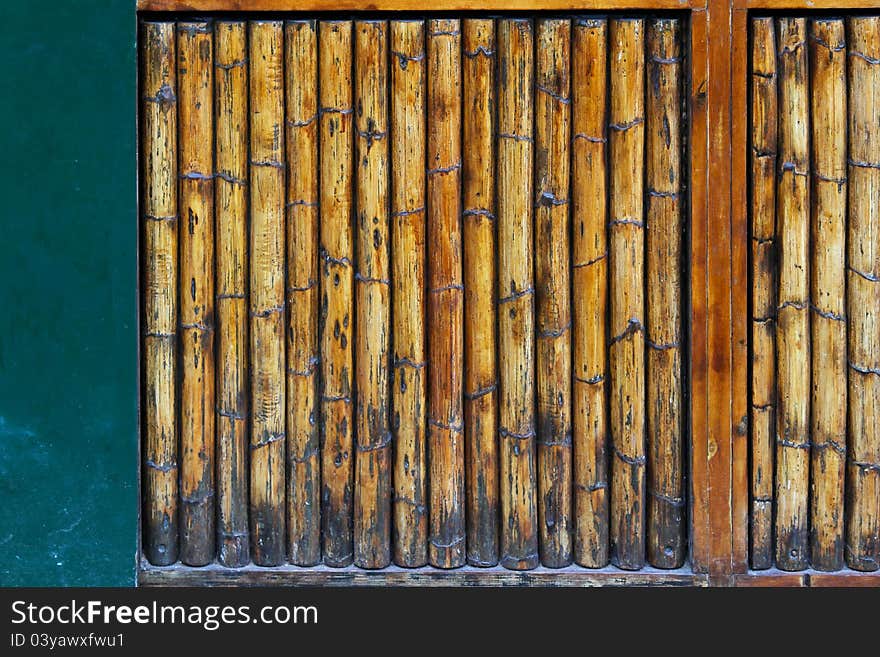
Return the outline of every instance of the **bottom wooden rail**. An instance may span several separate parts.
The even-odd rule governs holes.
[[[374,571],[354,567],[334,568],[323,566],[308,568],[289,566],[266,568],[251,565],[237,569],[225,568],[216,564],[197,568],[178,566],[156,567],[142,561],[138,575],[138,585],[143,586],[392,586],[464,587],[485,586],[546,586],[550,587],[573,586],[589,587],[600,586],[708,586],[708,576],[691,572],[689,568],[673,570],[662,570],[650,568],[630,572],[611,567],[593,570],[575,566],[559,569],[541,567],[528,571],[513,571],[501,567],[479,568],[469,566],[448,570],[427,567],[408,569],[394,566]]]
[[[773,569],[764,571],[754,571],[733,575],[733,585],[737,587],[880,587],[880,572],[866,573],[849,570],[829,572],[810,570],[794,572],[789,572]]]

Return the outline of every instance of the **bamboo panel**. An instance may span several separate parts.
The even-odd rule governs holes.
[[[647,37],[649,90],[646,95],[646,136],[647,234],[646,238],[647,340],[647,494],[647,560],[654,566],[660,568],[677,568],[683,564],[685,557],[685,494],[683,478],[685,446],[683,439],[682,334],[682,246],[683,224],[680,198],[681,178],[681,123],[679,22],[674,19],[656,19],[650,23]]]
[[[645,309],[643,282],[644,262],[644,210],[643,205],[644,179],[644,86],[645,78],[644,19],[613,19],[610,23],[610,200],[609,215],[610,305],[609,324],[610,424],[612,441],[610,538],[612,563],[626,570],[642,568],[645,561],[645,346],[643,317]]]
[[[570,88],[570,21],[566,19],[540,19],[536,22],[535,101],[535,196],[534,245],[535,261],[536,383],[539,546],[542,565],[563,568],[572,562],[572,520],[571,337],[569,259],[569,206]]]
[[[463,274],[461,232],[461,47],[460,20],[431,19],[428,26],[427,45],[428,62],[427,101],[428,124],[426,162],[427,170],[427,220],[428,242],[432,255],[428,269],[428,405],[429,511],[429,563],[440,568],[458,567],[465,562],[465,492],[463,414]]]
[[[848,19],[849,143],[848,285],[849,333],[848,351],[849,373],[849,440],[847,470],[846,562],[852,569],[870,571],[880,569],[880,427],[877,422],[880,415],[880,150],[880,149],[880,16]]]
[[[777,393],[778,405],[776,439],[776,564],[782,570],[801,570],[808,564],[808,511],[810,402],[809,239],[809,138],[807,46],[806,20],[801,18],[780,18],[778,22],[779,107],[778,144],[777,218],[779,235],[779,288],[777,322]]]
[[[142,27],[142,51],[141,142],[143,186],[142,208],[143,246],[143,353],[144,371],[143,432],[144,454],[144,551],[148,560],[154,565],[167,565],[177,561],[179,552],[178,529],[178,448],[176,392],[177,369],[176,346],[178,317],[177,294],[178,265],[177,260],[178,233],[177,182],[177,70],[175,28],[173,23],[147,22]]]
[[[284,121],[283,26],[279,21],[254,21],[249,24],[250,102],[250,235],[251,395],[252,399],[250,484],[252,545],[253,561],[260,566],[280,565],[285,559],[285,471],[286,451],[285,428],[285,280],[284,267],[285,225],[283,125]]]
[[[532,22],[528,19],[500,19],[497,24],[498,70],[498,120],[497,146],[498,296],[499,409],[501,525],[500,561],[503,566],[518,570],[534,568],[538,563],[538,549],[535,446],[535,380],[533,246],[532,216],[533,204],[533,129],[534,39]]]
[[[394,563],[407,567],[424,566],[427,562],[428,511],[427,506],[426,440],[425,241],[425,62],[424,21],[391,21],[391,60],[390,155],[392,160],[391,175],[391,234],[393,365],[394,499],[393,503]]]
[[[572,36],[572,169],[571,173],[572,231],[571,255],[572,311],[572,411],[574,464],[573,473],[575,525],[574,530],[574,561],[586,567],[601,568],[609,562],[608,505],[606,374],[607,244],[606,234],[607,214],[606,108],[607,102],[607,19],[592,19],[575,20]]]
[[[823,19],[812,21],[810,39],[812,179],[810,296],[811,302],[812,382],[810,527],[811,531],[811,565],[818,570],[838,570],[843,567],[844,496],[847,394],[845,277],[846,211],[846,58],[843,20]]]
[[[752,357],[751,368],[751,567],[757,569],[770,568],[773,564],[773,494],[775,441],[776,377],[775,329],[777,284],[776,279],[776,214],[777,80],[775,26],[772,17],[753,20],[752,72],[751,85],[752,100],[751,205],[752,319],[751,328]]]
[[[217,524],[218,559],[224,566],[239,567],[250,562],[248,518],[248,339],[247,282],[248,277],[247,236],[248,118],[247,29],[245,22],[217,22],[215,26],[215,193],[217,356],[216,404],[217,496],[218,513]]]
[[[352,339],[354,330],[353,287],[353,170],[352,23],[348,21],[321,21],[319,25],[320,205],[320,326],[321,366],[323,386],[321,409],[322,422],[321,485],[323,552],[324,563],[335,568],[350,565],[353,559],[353,415],[352,411],[353,365]]]
[[[463,257],[465,300],[464,424],[466,440],[467,562],[475,566],[489,567],[498,564],[499,483],[498,478],[496,328],[495,313],[495,177],[494,144],[496,95],[494,82],[495,42],[495,27],[492,19],[467,19],[462,22],[462,76],[463,112],[468,118],[463,124],[463,143],[469,145],[463,154],[462,186],[463,210]]]
[[[179,214],[183,219],[184,229],[180,231],[179,252],[180,392],[180,560],[187,565],[200,566],[213,561],[215,548],[214,359],[214,184],[213,167],[213,41],[211,24],[203,22],[177,24],[177,62],[179,77],[178,129],[179,133]]]
[[[391,494],[391,434],[389,422],[390,288],[388,189],[387,91],[388,25],[386,21],[356,21],[355,26],[355,80],[357,189],[356,242],[356,353],[355,357],[357,398],[354,509],[354,564],[364,568],[381,568],[390,564]]]
[[[319,212],[318,206],[318,81],[317,26],[315,20],[298,20],[285,23],[286,162],[288,171],[297,173],[287,176],[286,219],[287,277],[286,281],[287,337],[286,409],[287,415],[287,538],[289,559],[294,565],[311,566],[318,564],[321,558],[320,526],[320,412],[318,320],[319,316],[318,279]]]

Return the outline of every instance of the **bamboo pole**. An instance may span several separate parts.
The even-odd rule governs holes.
[[[777,199],[777,215],[779,234],[779,285],[777,335],[777,392],[778,406],[776,440],[777,452],[776,475],[776,561],[779,568],[785,570],[801,570],[808,564],[808,514],[810,390],[809,242],[809,157],[808,148],[809,126],[807,84],[806,20],[802,18],[779,18],[778,22],[779,38],[779,151]]]
[[[773,18],[757,18],[753,20],[752,77],[751,230],[752,293],[751,434],[751,566],[755,569],[765,569],[773,566],[773,492],[775,440],[776,384],[775,332],[777,283],[776,278],[776,211],[777,82],[775,28]]]
[[[314,566],[320,562],[320,430],[318,316],[318,250],[319,236],[318,213],[318,75],[317,31],[315,19],[288,21],[285,26],[286,152],[288,170],[297,174],[287,176],[286,218],[287,222],[287,306],[288,310],[286,400],[288,441],[287,446],[288,475],[287,490],[288,553],[291,563],[301,566]]]
[[[527,19],[500,19],[497,24],[498,62],[498,138],[497,142],[498,226],[498,295],[499,407],[501,522],[501,565],[518,570],[534,568],[538,563],[535,439],[534,304],[532,215],[533,203],[533,60],[534,44],[532,22]]]
[[[880,139],[876,130],[880,122],[880,17],[849,18],[849,205],[848,276],[849,338],[848,348],[849,370],[849,436],[847,488],[846,562],[852,569],[875,572],[880,566],[880,411]]]
[[[682,566],[686,557],[684,467],[682,363],[682,241],[683,231],[681,190],[681,58],[679,21],[663,18],[650,21],[647,38],[647,75],[650,82],[646,96],[646,137],[647,233],[646,237],[647,379],[647,478],[647,557],[650,564],[659,568],[677,568]]]
[[[466,120],[463,125],[463,143],[468,145],[463,155],[463,228],[465,311],[464,421],[467,457],[467,558],[470,565],[486,567],[498,564],[498,485],[496,332],[495,311],[495,176],[494,152],[495,108],[494,70],[495,52],[495,29],[493,19],[465,19],[463,23],[463,104]]]
[[[437,567],[450,568],[463,565],[465,558],[464,444],[462,408],[463,363],[463,278],[462,274],[460,173],[461,165],[461,86],[460,21],[456,19],[431,19],[428,30],[428,63],[427,206],[428,243],[432,254],[428,271],[428,350],[429,428],[428,433],[430,534],[429,541],[429,563]]]
[[[571,324],[569,286],[569,215],[570,77],[570,21],[566,19],[539,19],[536,24],[535,101],[535,219],[536,353],[538,508],[541,562],[544,566],[557,568],[569,565],[572,560],[571,366]]]
[[[248,522],[248,436],[247,431],[248,397],[247,226],[248,124],[247,35],[245,22],[217,22],[215,26],[215,166],[217,355],[218,369],[216,385],[218,544],[218,561],[226,567],[246,566],[250,558]]]
[[[611,561],[622,569],[640,569],[645,562],[645,399],[644,278],[643,191],[644,139],[644,21],[640,19],[612,19],[610,25],[610,193],[609,251],[610,269],[610,321],[609,325],[610,421],[613,453],[611,471]]]
[[[391,434],[389,421],[390,285],[388,194],[389,173],[387,128],[388,60],[388,21],[362,20],[355,23],[356,152],[357,172],[357,225],[356,322],[356,386],[357,390],[354,510],[354,564],[364,568],[382,568],[390,564],[391,492]]]
[[[574,560],[583,567],[600,568],[608,564],[608,504],[606,378],[607,227],[606,184],[607,19],[590,18],[575,21],[572,36],[572,150],[571,191],[572,213],[572,393],[574,472]]]
[[[837,19],[816,19],[812,21],[810,47],[813,186],[814,199],[811,205],[811,287],[812,391],[811,536],[811,566],[819,570],[838,570],[843,567],[844,491],[846,443],[847,376],[846,357],[845,257],[846,231],[846,64],[844,21]]]
[[[174,23],[145,22],[142,27],[143,53],[141,112],[142,119],[141,150],[143,154],[143,194],[142,198],[144,321],[143,331],[144,385],[144,554],[153,565],[170,565],[178,560],[178,444],[176,406],[177,268],[178,227],[177,200],[177,166],[176,49]]]
[[[284,77],[283,26],[280,21],[252,21],[249,26],[250,98],[250,289],[252,398],[250,487],[252,548],[254,563],[267,566],[281,565],[285,558],[285,378],[284,173]]]
[[[391,133],[390,137],[392,194],[391,198],[393,362],[394,474],[394,563],[405,567],[419,567],[427,564],[426,437],[425,310],[425,78],[424,22],[420,21],[391,21]]]
[[[352,514],[353,456],[353,436],[352,389],[353,363],[352,344],[353,332],[353,255],[352,198],[353,186],[352,23],[348,21],[321,21],[319,26],[320,202],[320,336],[323,389],[322,408],[323,433],[321,462],[323,551],[325,564],[334,567],[348,566],[353,560]]]
[[[214,426],[214,194],[213,171],[213,79],[212,26],[206,22],[178,23],[179,123],[179,215],[183,218],[184,228],[180,233],[179,254],[180,344],[180,497],[181,503],[180,558],[186,565],[201,566],[213,560],[215,547]]]

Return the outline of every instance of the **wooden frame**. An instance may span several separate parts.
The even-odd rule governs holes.
[[[687,16],[690,34],[688,118],[690,218],[689,264],[690,356],[688,363],[690,395],[690,508],[689,565],[676,571],[566,568],[515,572],[499,568],[479,569],[465,566],[448,573],[431,568],[405,569],[394,567],[372,572],[353,568],[248,567],[232,570],[213,565],[197,569],[177,566],[153,567],[138,553],[138,583],[144,585],[240,584],[253,585],[585,585],[807,586],[880,585],[880,574],[748,571],[748,319],[747,315],[749,220],[747,205],[748,65],[749,11],[879,8],[879,0],[513,0],[436,0],[432,11],[679,11]],[[369,4],[354,0],[137,0],[138,12],[403,11],[418,8],[412,0],[376,0]]]

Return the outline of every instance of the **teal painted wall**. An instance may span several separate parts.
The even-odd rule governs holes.
[[[136,173],[135,168],[136,49],[134,0],[65,0],[52,2],[0,2],[0,59],[3,63],[0,198],[0,538],[0,586],[133,585],[136,543],[137,485]]]

